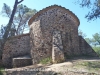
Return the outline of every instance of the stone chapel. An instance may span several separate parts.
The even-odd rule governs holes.
[[[39,63],[39,61],[47,57],[52,57],[52,62],[56,63],[58,62],[62,62],[68,59],[67,58],[67,57],[76,56],[91,56],[96,57],[97,55],[91,47],[82,37],[78,35],[78,28],[80,24],[80,22],[77,16],[72,12],[70,10],[60,6],[56,5],[51,5],[53,6],[46,7],[46,8],[41,10],[34,15],[29,21],[28,23],[30,28],[30,33],[22,35],[9,38],[5,45],[3,53],[3,58],[2,58],[4,66],[18,66],[18,67],[23,65],[24,66],[26,65]],[[28,57],[21,59],[21,57],[25,56],[27,55]]]

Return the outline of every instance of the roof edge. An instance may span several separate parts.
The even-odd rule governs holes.
[[[28,22],[28,25],[31,25],[33,21],[33,19],[34,21],[36,17],[40,15],[41,15],[41,13],[48,11],[50,9],[55,8],[53,7],[58,7],[62,9],[67,11],[67,13],[71,15],[73,18],[74,16],[75,21],[76,20],[78,27],[80,24],[80,22],[78,18],[73,12],[68,9],[67,9],[64,7],[56,5],[52,5],[50,6],[45,8],[36,13],[33,17],[32,16]]]

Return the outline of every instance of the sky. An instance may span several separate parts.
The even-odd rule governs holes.
[[[99,21],[100,19],[96,19],[98,20],[88,22],[86,18],[85,19],[85,15],[89,12],[89,9],[85,8],[82,8],[79,6],[80,5],[74,2],[78,0],[25,0],[20,4],[26,5],[28,7],[32,9],[35,9],[39,11],[39,10],[43,10],[42,9],[55,4],[58,5],[59,5],[66,8],[67,9],[68,9],[74,13],[79,19],[80,20],[80,24],[79,29],[83,31],[82,32],[86,34],[87,36],[85,37],[89,38],[92,38],[92,35],[96,33],[99,33],[100,31],[99,25]],[[3,3],[5,3],[11,7],[12,8],[13,8],[14,2],[16,0],[1,0],[0,3],[0,13],[1,11],[3,6]],[[1,12],[0,14],[0,25],[4,24],[5,25],[8,23],[9,19],[9,18],[2,16]]]

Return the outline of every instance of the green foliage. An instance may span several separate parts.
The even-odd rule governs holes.
[[[95,33],[93,36],[93,37],[95,41],[96,42],[98,42],[96,43],[100,45],[100,33]]]
[[[11,27],[11,30],[9,32],[10,36],[13,35],[14,37],[14,34],[19,35],[23,34],[26,29],[28,32],[29,28],[27,23],[30,18],[31,17],[38,11],[35,9],[31,9],[26,6],[27,5],[20,4],[22,5],[18,5],[16,11],[15,15],[14,16],[13,23]],[[6,4],[4,3],[2,10],[2,12],[1,12],[3,16],[10,18],[11,16],[12,11],[10,7]]]
[[[57,60],[54,62],[53,63],[55,64],[64,62],[65,61],[62,57],[62,59]]]
[[[50,57],[48,57],[43,59],[39,62],[42,64],[51,64],[52,62],[52,58]]]
[[[92,47],[96,53],[100,56],[100,46],[98,47]]]
[[[35,9],[31,9],[29,8],[25,5],[21,5],[23,4],[19,5],[18,5],[16,13],[14,17],[14,26],[17,26],[16,31],[17,36],[18,35],[23,34],[24,31],[27,30],[28,30],[28,26],[27,23],[31,16],[32,17],[37,11]]]
[[[95,46],[100,45],[100,33],[95,33],[93,36],[93,38],[85,38],[86,42],[92,46]]]
[[[99,69],[100,67],[100,61],[86,61],[78,63],[79,65],[86,66],[89,70],[91,67],[91,69],[95,68],[93,69]]]
[[[90,11],[88,13],[85,17],[89,20],[94,20],[98,18],[100,18],[100,0],[77,0],[77,2],[80,6],[89,8]]]
[[[98,60],[93,61],[95,60],[92,61],[92,58],[90,59],[91,61],[87,60],[83,61],[85,60],[81,60],[74,62],[73,63],[73,67],[78,70],[80,69],[82,71],[83,70],[88,72],[86,73],[90,73],[90,75],[93,73],[93,75],[98,75],[100,72],[100,61]]]
[[[87,36],[85,35],[87,34],[83,33],[83,31],[79,29],[78,31],[78,35],[82,36],[84,38]]]
[[[5,72],[3,67],[0,66],[0,75],[3,75],[4,71]]]
[[[5,3],[4,2],[2,9],[1,13],[2,13],[3,16],[8,17],[10,18],[11,14],[11,10],[10,6],[9,6]],[[6,12],[6,13],[5,14],[5,12]]]
[[[91,44],[93,42],[92,39],[88,38],[85,38],[85,41],[89,44]]]

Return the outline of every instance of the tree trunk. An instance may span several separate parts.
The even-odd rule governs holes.
[[[4,48],[4,45],[7,40],[9,33],[9,32],[11,29],[11,28],[13,21],[14,16],[16,12],[17,6],[17,5],[23,1],[24,0],[17,1],[19,0],[15,0],[15,2],[11,16],[7,25],[5,32],[3,36],[2,44],[2,48],[1,48],[3,52]]]
[[[6,41],[7,37],[8,39],[9,32],[11,29],[11,28],[13,21],[14,16],[17,8],[18,0],[15,0],[15,2],[13,10],[8,24],[7,25],[5,32],[3,36],[4,41]]]

